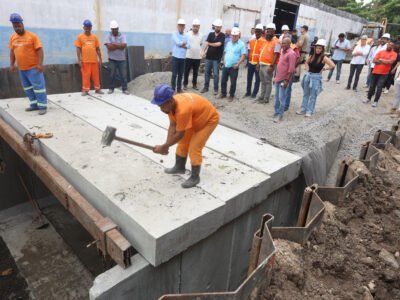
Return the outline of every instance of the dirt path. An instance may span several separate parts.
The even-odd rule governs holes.
[[[276,241],[278,252],[273,271],[271,284],[260,299],[361,299],[365,300],[374,299],[400,299],[400,237],[398,233],[400,228],[400,151],[391,146],[389,151],[381,156],[378,169],[364,179],[362,183],[355,189],[343,203],[337,206],[325,202],[327,207],[322,226],[314,233],[305,247],[291,242],[280,240]]]

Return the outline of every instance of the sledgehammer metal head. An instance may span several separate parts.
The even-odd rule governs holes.
[[[117,129],[115,127],[107,126],[102,136],[101,144],[105,146],[110,146],[114,139],[115,139],[116,135],[116,131]]]

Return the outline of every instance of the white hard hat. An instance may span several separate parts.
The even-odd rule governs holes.
[[[391,37],[389,33],[384,33],[386,34],[383,34],[382,38],[385,38],[390,39],[390,37]]]
[[[269,29],[277,30],[276,29],[276,27],[274,23],[269,23],[266,28]]]
[[[231,35],[239,35],[240,33],[240,32],[239,28],[235,27],[233,27],[231,31]]]
[[[264,30],[264,28],[262,24],[260,23],[256,25],[255,29],[257,29]]]
[[[325,39],[318,39],[317,43],[314,45],[319,46],[321,46],[326,47],[326,43],[327,44]]]
[[[215,26],[222,27],[223,25],[222,20],[220,19],[216,19],[213,24]]]
[[[367,40],[368,38],[368,36],[366,35],[362,35],[361,38],[361,40]]]
[[[194,19],[192,23],[192,25],[200,25],[200,23],[199,19]]]
[[[113,20],[110,22],[110,28],[113,29],[119,28],[117,21]]]
[[[177,22],[178,25],[185,25],[186,24],[184,19],[180,18]]]
[[[281,29],[282,31],[285,30],[289,30],[291,29],[287,26],[289,25],[283,25]]]

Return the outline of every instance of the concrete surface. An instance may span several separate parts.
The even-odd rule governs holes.
[[[233,135],[232,152],[241,154],[234,158],[232,153],[224,153],[227,149],[216,150],[207,148],[204,153],[205,159],[201,185],[196,189],[182,190],[179,185],[184,179],[180,176],[169,176],[164,174],[162,165],[173,165],[173,152],[167,158],[156,155],[150,151],[132,147],[116,142],[109,148],[100,147],[101,131],[107,125],[115,125],[118,129],[117,134],[151,144],[159,143],[165,140],[166,130],[117,107],[90,97],[81,97],[78,93],[50,96],[51,103],[48,114],[41,118],[34,113],[27,114],[23,109],[27,104],[27,99],[10,99],[0,101],[1,115],[6,121],[22,134],[28,131],[53,132],[54,138],[40,141],[40,145],[43,156],[73,184],[103,215],[111,217],[135,248],[153,265],[157,265],[171,258],[212,233],[224,224],[234,219],[262,201],[279,186],[283,186],[299,175],[300,157],[261,143],[257,147],[257,139],[252,139],[253,145],[244,151],[254,151],[243,154],[242,150],[234,147],[239,145],[233,130],[229,132]],[[269,160],[271,175],[259,168],[255,168],[257,161],[248,163],[241,161],[241,157],[260,157],[260,148]],[[131,96],[133,106],[141,102],[151,110],[155,108],[149,103]],[[283,169],[288,168],[289,177],[285,175],[286,171],[279,172],[279,167]],[[228,135],[229,131],[224,131],[222,135]],[[217,130],[216,137],[221,134]]]

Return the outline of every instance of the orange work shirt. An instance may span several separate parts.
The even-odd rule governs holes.
[[[382,50],[376,54],[375,59],[392,60],[396,61],[397,59],[397,54],[395,51],[391,50],[392,51]],[[384,75],[389,74],[392,66],[391,64],[375,64],[374,68],[373,69],[373,74],[379,74]]]
[[[19,70],[29,70],[37,67],[39,63],[39,59],[37,51],[38,49],[42,48],[42,44],[40,40],[37,35],[31,32],[25,31],[25,33],[21,36],[15,33],[11,36],[8,47],[13,51],[16,58],[16,62]]]
[[[77,47],[81,49],[81,58],[82,62],[87,63],[96,63],[98,62],[96,49],[100,47],[100,44],[98,39],[96,35],[94,34],[87,35],[83,33],[77,37],[77,38],[74,44]]]
[[[219,114],[215,107],[212,104],[212,103],[205,98],[199,95],[192,93],[184,93],[173,96],[176,102],[175,115],[171,112],[168,114],[170,121],[176,123],[176,131],[179,132],[185,131],[191,129],[196,132],[202,129],[207,125],[211,124],[215,124],[219,122]]]
[[[249,60],[248,58],[249,63],[253,64],[254,65],[258,63],[259,59],[260,52],[266,41],[264,38],[260,37],[259,39],[251,39],[249,42],[250,47],[249,56]]]
[[[259,59],[260,64],[265,65],[271,65],[273,61],[274,53],[278,53],[279,57],[280,48],[279,43],[279,39],[274,36],[271,40],[265,40],[264,46],[261,49]],[[278,62],[278,58],[276,59],[275,64],[279,63]]]

